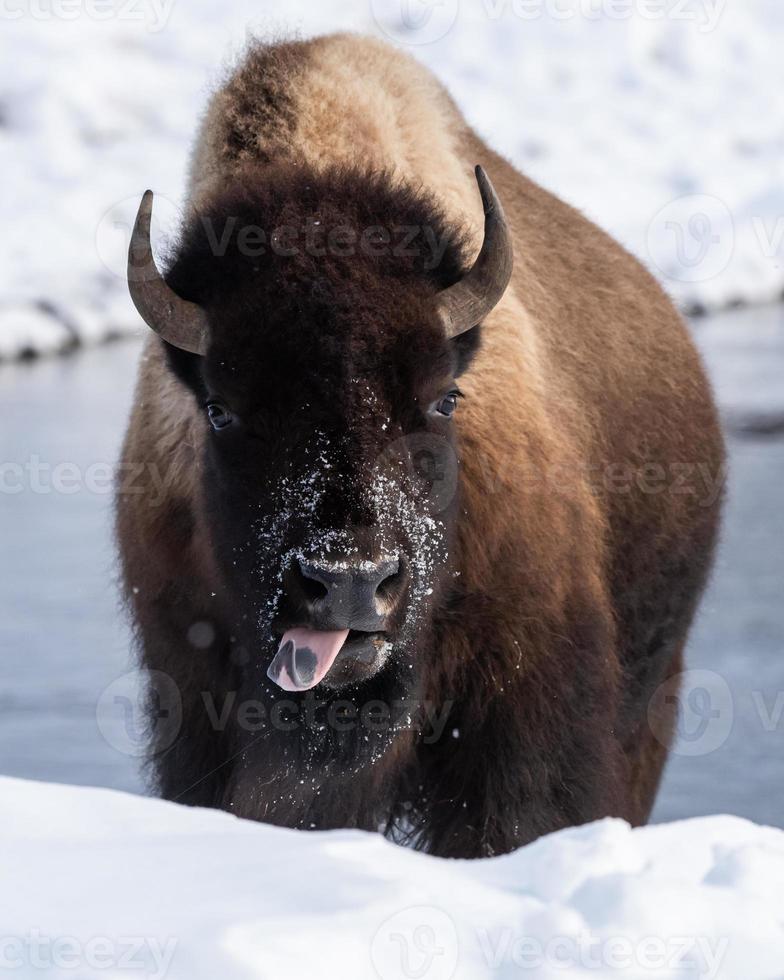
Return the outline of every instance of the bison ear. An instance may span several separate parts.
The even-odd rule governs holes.
[[[466,371],[472,362],[481,344],[481,325],[477,325],[453,337],[449,342],[452,350],[455,362],[454,377],[458,377]]]

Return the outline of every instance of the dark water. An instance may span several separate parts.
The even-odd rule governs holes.
[[[713,581],[703,601],[688,648],[688,674],[680,700],[680,738],[669,761],[654,816],[659,821],[723,811],[777,826],[784,826],[784,308],[767,308],[696,321],[694,331],[714,384],[727,431],[730,467],[722,539]]]
[[[141,790],[136,760],[108,744],[96,722],[96,705],[107,686],[130,668],[129,636],[118,606],[111,532],[112,501],[107,474],[115,461],[132,393],[138,344],[127,342],[79,352],[73,356],[0,367],[1,458],[4,478],[0,502],[0,538],[3,555],[0,582],[0,773],[63,782]],[[8,464],[24,467],[22,475]]]
[[[133,705],[136,687],[129,636],[116,596],[108,473],[116,458],[132,391],[138,343],[124,342],[62,358],[0,368],[0,543],[0,774],[143,791],[137,763],[140,741]],[[730,424],[731,471],[725,528],[719,564],[692,638],[680,723],[680,739],[669,763],[655,815],[662,820],[726,811],[784,827],[784,433],[778,433],[784,414],[784,311],[752,311],[698,323],[695,329]]]

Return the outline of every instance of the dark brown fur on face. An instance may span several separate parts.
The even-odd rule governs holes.
[[[723,449],[709,388],[687,333],[667,297],[642,267],[598,228],[519,174],[472,133],[441,86],[417,63],[375,41],[338,35],[298,44],[256,45],[211,101],[193,154],[188,225],[167,278],[171,286],[209,311],[214,345],[205,359],[172,351],[154,337],[148,342],[123,456],[124,472],[142,471],[147,492],[118,493],[118,535],[128,595],[144,665],[150,669],[151,766],[164,796],[289,826],[378,828],[441,855],[472,856],[506,851],[554,829],[613,814],[641,824],[650,812],[669,744],[674,708],[653,694],[681,669],[685,639],[710,568],[719,518]],[[264,657],[242,617],[262,598],[264,583],[242,596],[222,537],[245,507],[230,496],[243,481],[257,506],[272,507],[260,487],[292,461],[312,419],[297,412],[291,386],[310,387],[319,425],[347,448],[336,464],[346,483],[362,488],[370,463],[385,456],[385,441],[433,429],[412,399],[428,400],[457,374],[465,399],[443,437],[459,456],[459,490],[442,519],[447,555],[433,572],[434,589],[413,640],[374,679],[312,707],[312,725],[291,728],[279,693],[263,685]],[[231,251],[219,262],[204,244],[202,219],[297,225],[315,213],[351,226],[412,224],[434,228],[447,244],[437,264],[406,256],[242,256]],[[439,334],[430,301],[470,263],[481,232],[481,212],[471,171],[478,162],[488,171],[511,223],[516,257],[512,283],[498,306],[462,345],[448,344]],[[252,417],[257,448],[232,462],[219,455],[203,413],[204,396],[219,385]],[[367,524],[339,492],[319,509],[317,527]],[[397,697],[405,706],[381,725],[339,717]],[[352,376],[374,387],[379,415],[361,411],[348,394]],[[175,680],[183,711],[168,711],[163,674]],[[279,555],[256,555],[273,567]]]

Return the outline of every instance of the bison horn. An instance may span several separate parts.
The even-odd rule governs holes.
[[[481,166],[476,166],[475,173],[483,204],[485,218],[484,238],[480,252],[470,271],[458,282],[439,293],[438,310],[448,337],[454,337],[479,324],[500,300],[510,280],[513,266],[513,248],[503,209],[489,179]]]
[[[198,305],[183,299],[168,286],[155,265],[150,239],[150,229],[153,201],[153,192],[147,189],[141,199],[131,238],[128,257],[128,281],[130,294],[136,308],[143,319],[165,342],[188,352],[200,355],[206,354],[209,336],[205,311]]]

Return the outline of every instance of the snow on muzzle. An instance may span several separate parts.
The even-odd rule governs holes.
[[[329,671],[348,637],[349,630],[322,631],[303,628],[294,628],[285,632],[281,640],[278,650],[267,671],[267,676],[284,690],[292,692],[308,690],[316,686]]]

